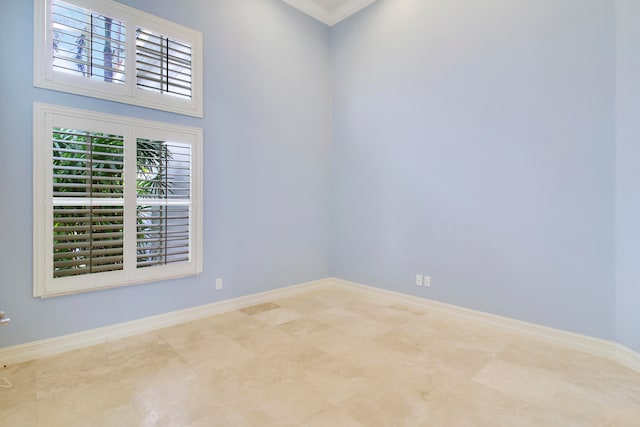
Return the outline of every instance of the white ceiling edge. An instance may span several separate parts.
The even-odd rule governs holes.
[[[328,9],[313,0],[282,0],[282,1],[324,23],[329,26],[332,26],[352,15],[358,12],[369,5],[375,2],[377,0],[349,0],[340,6],[334,9]]]

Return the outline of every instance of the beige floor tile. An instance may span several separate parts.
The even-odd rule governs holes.
[[[460,375],[465,375],[471,377],[477,373],[482,369],[494,358],[492,353],[475,349],[465,348],[461,346],[456,342],[451,342],[440,339],[429,343],[424,346],[422,353],[409,357],[406,363],[407,367],[438,367]]]
[[[13,381],[13,389],[0,389],[0,426],[5,427],[165,426],[178,427],[229,426],[238,427],[334,426],[527,427],[640,427],[640,374],[607,360],[520,337],[446,313],[420,309],[330,286],[153,332],[2,369],[0,373]]]
[[[261,312],[253,315],[254,318],[262,321],[270,325],[275,326],[281,325],[281,324],[304,317],[303,315],[299,313],[289,309],[280,307],[275,309]]]
[[[251,406],[253,401],[260,400],[271,386],[257,379],[238,368],[232,368],[208,372],[206,376],[208,383],[212,388],[216,397],[216,402],[224,407],[237,409]]]
[[[384,307],[380,308],[374,307],[373,308],[366,310],[364,314],[368,318],[378,321],[391,326],[397,327],[421,317],[421,315],[417,315],[410,311],[403,311],[397,310],[391,307]]]
[[[627,401],[633,402],[640,407],[640,373],[631,370],[612,361],[590,355],[582,354],[575,359],[568,367],[566,377],[569,383],[578,385],[582,387],[590,393],[602,400],[609,402]]]
[[[0,368],[0,376],[8,380],[13,385],[9,388],[0,388],[0,425],[5,426],[28,427],[34,427],[37,425],[36,408],[36,366],[35,362],[27,362],[21,364]]]
[[[208,364],[220,368],[234,366],[250,358],[254,354],[235,341],[223,335],[202,342],[192,342],[184,345],[180,348],[176,348],[176,351],[189,363],[195,366],[204,364]]]
[[[37,398],[37,412],[38,424],[42,426],[76,426],[91,420],[96,421],[105,420],[112,416],[117,409],[128,405],[128,401],[121,385],[116,379],[96,379],[92,381],[83,383],[77,383],[72,386],[65,388],[63,392],[57,393],[41,393],[46,396]]]
[[[51,397],[56,398],[64,395],[73,389],[84,387],[92,388],[96,383],[109,383],[114,375],[114,369],[109,360],[105,346],[94,346],[41,359],[36,360],[36,397],[38,401]]]
[[[204,379],[193,369],[187,365],[174,364],[156,373],[156,375],[136,378],[121,378],[126,393],[137,414],[141,426],[181,426],[198,419],[210,413],[216,406],[216,395],[209,382]]]
[[[268,388],[260,395],[254,393],[252,401],[239,404],[238,408],[251,423],[257,426],[266,425],[299,425],[318,414],[329,407],[318,391],[311,385],[301,380],[286,380],[276,385]]]
[[[123,376],[136,371],[147,366],[157,364],[169,359],[179,357],[179,353],[165,341],[159,334],[150,333],[114,341],[108,343],[107,350],[107,354],[110,365],[113,369],[112,373],[119,376]]]
[[[281,307],[279,305],[271,302],[263,303],[248,307],[238,310],[248,315],[253,315],[264,312],[276,309]]]
[[[491,361],[477,374],[472,378],[478,383],[512,396],[530,402],[546,402],[550,396],[556,393],[564,380],[563,376],[546,370],[530,367],[525,367],[496,359]]]
[[[303,296],[294,296],[296,297],[285,298],[274,301],[279,305],[286,308],[300,313],[307,316],[324,310],[328,309],[330,306],[321,302],[316,299],[312,298],[306,298]]]
[[[418,338],[408,333],[401,329],[394,329],[370,341],[376,345],[381,346],[406,356],[418,356],[424,352],[424,342]]]
[[[244,317],[236,319],[230,322],[225,322],[218,324],[214,324],[213,327],[216,331],[234,340],[238,340],[249,339],[255,335],[259,335],[265,331],[274,330],[271,326],[249,315],[243,315]]]
[[[328,356],[319,350],[303,343],[296,343],[289,348],[290,352],[282,351],[275,353],[269,353],[252,357],[237,365],[234,371],[244,376],[249,380],[253,382],[270,386],[278,383],[287,379],[302,378],[307,367]]]
[[[32,399],[17,403],[0,410],[0,415],[1,425],[4,427],[37,427],[37,421],[36,404],[34,399]],[[1,400],[3,395],[0,391],[0,398]]]
[[[332,326],[315,319],[307,317],[303,317],[285,323],[278,326],[279,330],[284,332],[297,338],[306,338],[320,332],[327,331],[333,328]]]
[[[402,388],[392,384],[378,382],[376,387],[351,397],[337,405],[337,407],[362,424],[368,426],[420,426],[435,409],[430,403],[424,399],[422,394],[412,389]]]
[[[136,412],[131,404],[123,404],[109,409],[95,417],[82,419],[74,424],[65,426],[67,427],[111,427],[136,426],[140,425]]]
[[[239,336],[233,340],[252,354],[258,355],[280,354],[283,349],[294,347],[297,341],[294,337],[278,329],[273,328],[257,329],[252,333]]]
[[[313,386],[323,397],[328,403],[337,404],[358,393],[370,386],[370,382],[366,375],[364,370],[354,365],[351,362],[341,359],[330,357],[308,365],[305,370],[301,372],[301,376],[305,381]]]
[[[348,352],[355,347],[363,344],[363,340],[343,329],[331,328],[331,329],[320,331],[306,337],[305,338],[306,342],[327,353],[337,357],[341,356]]]
[[[0,376],[8,380],[13,385],[9,388],[0,388],[0,412],[5,411],[13,410],[14,413],[19,411],[15,408],[25,402],[35,402],[36,394],[36,365],[34,361],[24,363],[4,368],[0,368]]]
[[[252,427],[248,420],[238,411],[232,408],[227,408],[221,407],[213,412],[189,424],[184,427]]]
[[[388,307],[397,311],[411,313],[417,316],[421,316],[425,315],[429,312],[423,308],[415,306],[396,303],[392,304]]]
[[[310,317],[317,320],[335,327],[340,327],[356,321],[361,315],[341,307],[332,306],[327,308],[327,309],[310,314]]]
[[[361,339],[371,339],[382,335],[395,328],[392,325],[368,318],[363,315],[354,319],[351,323],[343,324],[337,326],[341,329]]]
[[[569,367],[581,357],[582,353],[537,341],[519,338],[510,343],[504,350],[497,354],[496,358],[516,365],[532,367],[559,373],[566,373]]]
[[[303,423],[303,427],[364,427],[364,425],[358,422],[343,412],[333,407],[332,407],[323,411],[309,420]]]
[[[195,321],[194,323],[206,329],[212,328],[221,333],[227,330],[235,328],[239,323],[248,322],[255,324],[260,324],[256,320],[251,318],[252,317],[238,310],[228,312],[206,317]]]

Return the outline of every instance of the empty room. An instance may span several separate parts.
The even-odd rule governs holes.
[[[0,425],[4,427],[166,426],[175,427],[243,426],[640,427],[640,0],[0,0],[2,161],[0,185],[3,230],[0,245]]]

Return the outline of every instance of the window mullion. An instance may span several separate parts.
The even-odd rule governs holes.
[[[127,19],[124,21],[127,28],[126,41],[125,72],[124,71],[125,79],[125,83],[127,87],[127,93],[130,98],[135,98],[137,89],[136,66],[137,57],[136,50],[136,25],[132,19]]]
[[[137,253],[136,246],[136,237],[137,217],[136,213],[137,201],[137,194],[136,187],[137,181],[136,136],[134,127],[131,127],[125,136],[125,152],[124,169],[125,171],[124,186],[124,268],[125,274],[127,278],[133,277],[136,267],[136,257]]]

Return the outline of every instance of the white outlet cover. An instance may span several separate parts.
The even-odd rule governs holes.
[[[416,274],[416,285],[419,286],[423,286],[423,276],[420,274]]]
[[[223,288],[223,282],[222,278],[217,278],[215,282],[215,286],[216,290],[219,290]]]

